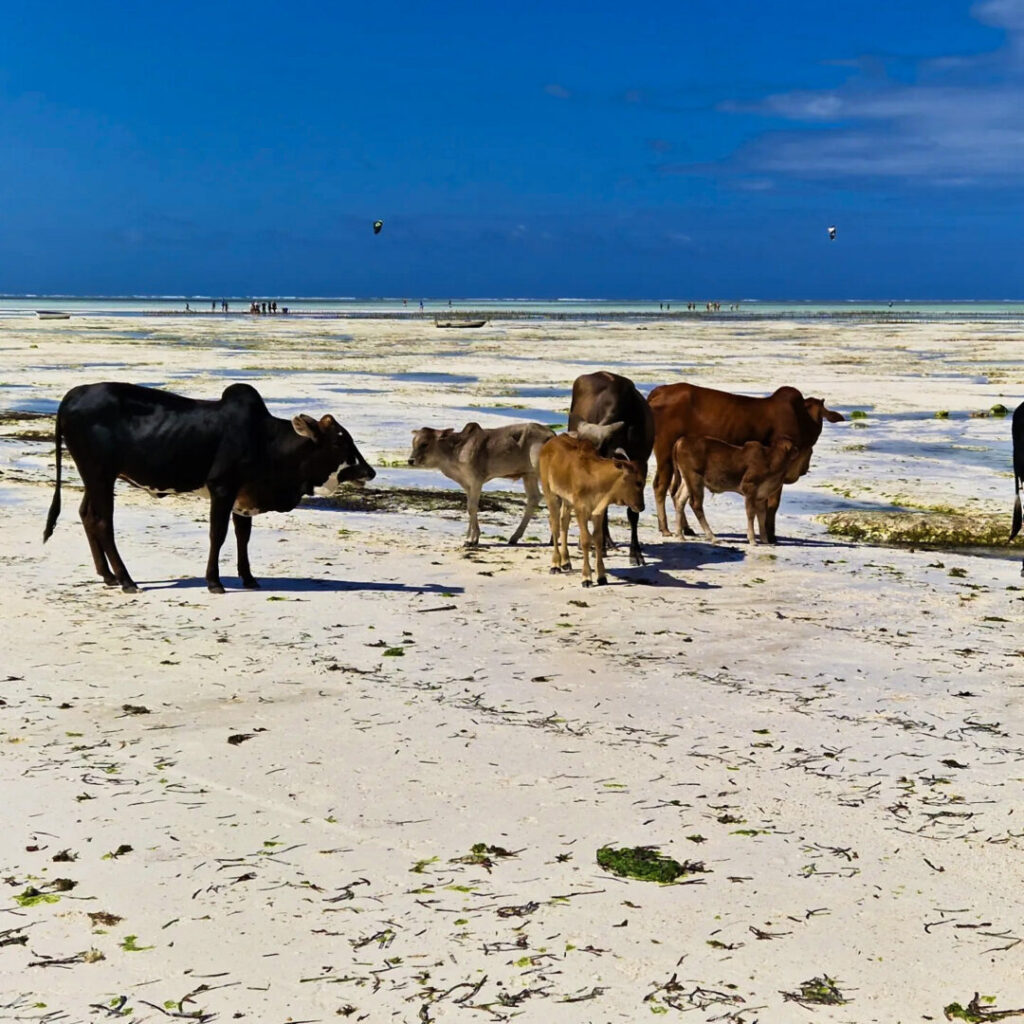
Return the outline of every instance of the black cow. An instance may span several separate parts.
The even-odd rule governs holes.
[[[118,477],[158,495],[199,491],[210,496],[210,549],[205,578],[211,593],[224,593],[219,574],[219,553],[232,519],[236,534],[239,575],[245,588],[259,588],[249,569],[248,550],[252,516],[265,511],[290,511],[317,487],[331,492],[343,481],[368,481],[375,476],[346,430],[328,414],[319,420],[301,414],[290,421],[271,416],[260,394],[249,384],[227,386],[219,400],[194,400],[172,393],[125,383],[110,382],[76,386],[63,397],[56,418],[56,486],[44,533],[44,543],[51,535],[60,512],[62,438],[77,467],[85,488],[80,513],[97,571],[107,585],[120,584],[125,593],[138,591],[115,546],[113,520],[114,484]]]
[[[1020,532],[1022,525],[1022,508],[1020,492],[1021,485],[1024,480],[1024,403],[1020,403],[1015,410],[1012,422],[1013,464],[1015,487],[1015,500],[1013,512],[1012,532],[1009,539],[1012,541]],[[1022,571],[1020,575],[1024,576],[1024,562],[1022,562]]]
[[[607,371],[599,371],[593,374],[583,375],[574,380],[568,424],[568,431],[578,431],[581,424],[615,425],[615,429],[605,433],[597,448],[602,456],[613,456],[620,448],[628,460],[638,463],[646,482],[647,466],[654,443],[654,419],[647,401],[630,379]],[[626,514],[631,528],[630,563],[641,567],[645,563],[636,532],[640,514],[629,507]],[[606,518],[604,532],[605,543],[610,544]]]

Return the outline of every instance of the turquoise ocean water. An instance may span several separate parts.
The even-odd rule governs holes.
[[[720,302],[720,310],[708,313],[704,300],[696,303],[696,310],[687,310],[688,299],[627,300],[575,298],[550,299],[483,298],[423,299],[423,315],[430,317],[479,313],[495,317],[550,317],[578,319],[716,316],[751,318],[798,318],[885,317],[932,319],[985,318],[1024,318],[1024,300],[984,301],[851,300],[834,302],[733,300]],[[0,317],[34,316],[38,310],[64,311],[76,316],[163,315],[190,312],[197,315],[221,316],[221,296],[0,296]],[[260,296],[260,300],[277,300],[279,310],[286,306],[290,315],[309,317],[396,317],[420,315],[420,299],[384,298]],[[248,315],[250,298],[225,296],[231,315]]]

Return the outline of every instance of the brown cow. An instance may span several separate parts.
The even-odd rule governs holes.
[[[644,508],[645,473],[643,467],[634,461],[601,457],[591,442],[562,434],[548,441],[541,450],[539,462],[541,483],[548,507],[553,547],[551,573],[571,571],[568,549],[568,529],[572,510],[576,511],[583,554],[583,586],[589,588],[592,584],[589,554],[592,545],[595,549],[598,585],[607,584],[604,562],[604,519],[609,504],[622,504],[638,515]]]
[[[599,454],[610,457],[619,449],[640,466],[645,482],[648,462],[654,442],[654,422],[647,402],[630,379],[607,371],[600,371],[578,377],[573,385],[568,427],[569,431],[578,431],[582,424],[593,424],[610,427],[617,425],[617,429],[607,431],[598,443]],[[631,533],[630,542],[630,561],[632,565],[643,565],[644,561],[637,534],[639,514],[630,508],[627,513]],[[610,544],[605,523],[605,539]]]
[[[483,485],[491,479],[523,479],[527,502],[522,519],[508,541],[511,546],[519,541],[540,501],[537,470],[537,462],[541,446],[554,435],[550,427],[539,423],[519,423],[487,429],[474,422],[469,422],[459,431],[426,427],[413,431],[413,443],[408,465],[438,469],[466,490],[469,523],[465,542],[466,546],[476,546],[479,541],[478,507]]]
[[[704,515],[703,504],[705,488],[713,493],[735,492],[744,495],[747,518],[748,543],[755,544],[754,519],[756,514],[762,543],[767,541],[766,519],[769,501],[781,490],[783,479],[796,452],[792,441],[787,438],[776,439],[769,447],[753,440],[741,446],[710,438],[692,439],[684,436],[678,439],[673,448],[673,466],[680,480],[674,494],[677,516],[677,536],[682,536],[684,504],[689,501],[708,541],[715,542],[715,537]]]
[[[684,383],[678,383],[654,388],[648,398],[655,425],[654,453],[656,460],[654,491],[660,531],[664,535],[669,535],[665,506],[665,499],[672,477],[672,450],[678,437],[713,437],[732,444],[742,445],[751,440],[770,445],[776,438],[788,437],[800,451],[790,463],[783,481],[791,484],[808,471],[812,449],[820,435],[824,418],[832,422],[844,421],[843,415],[826,408],[824,399],[804,397],[795,387],[781,387],[768,397],[750,397]],[[782,490],[769,501],[766,522],[769,543],[776,542],[775,519]],[[682,524],[685,532],[691,533],[684,514]]]

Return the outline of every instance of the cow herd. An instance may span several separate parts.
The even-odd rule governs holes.
[[[571,570],[567,536],[573,512],[579,525],[583,586],[592,586],[591,552],[594,556],[598,585],[606,583],[607,511],[612,504],[625,506],[630,527],[630,564],[645,564],[637,533],[651,454],[656,462],[653,489],[660,532],[670,537],[665,503],[670,495],[676,511],[676,537],[693,535],[684,510],[689,503],[708,541],[716,539],[704,514],[704,493],[737,492],[745,498],[748,542],[776,542],[776,517],[783,487],[805,474],[825,420],[839,423],[845,417],[792,387],[781,387],[768,397],[747,397],[683,382],[655,387],[645,399],[630,379],[604,370],[578,377],[573,385],[567,430],[560,435],[541,423],[518,423],[487,430],[472,421],[460,430],[424,427],[414,431],[409,465],[439,470],[467,492],[467,546],[479,544],[478,508],[483,485],[493,479],[523,480],[526,498],[525,512],[507,543],[517,544],[544,496],[551,526],[552,574]],[[113,516],[115,483],[119,478],[156,494],[199,492],[210,499],[209,553],[205,578],[210,592],[223,593],[218,556],[232,522],[236,535],[238,573],[244,588],[259,588],[247,558],[252,516],[264,511],[292,511],[307,494],[331,494],[344,482],[365,483],[376,476],[347,431],[331,416],[297,415],[289,421],[272,416],[259,393],[249,384],[231,384],[218,400],[195,400],[157,389],[111,382],[74,387],[61,401],[55,423],[56,485],[42,539],[50,538],[61,510],[62,445],[66,445],[85,487],[79,511],[98,576],[107,584],[134,593],[138,588],[115,547]],[[1013,416],[1014,511],[1011,541],[1022,528],[1020,486],[1024,479],[1024,404],[1019,405]]]
[[[592,586],[591,552],[594,556],[598,584],[606,584],[607,509],[614,504],[626,506],[630,529],[630,564],[645,564],[637,532],[652,451],[656,459],[654,490],[661,533],[668,536],[665,498],[671,493],[677,516],[677,536],[692,534],[683,507],[689,502],[708,540],[715,540],[703,510],[704,492],[736,491],[745,498],[749,541],[755,543],[755,518],[762,542],[775,542],[775,517],[783,486],[806,472],[824,420],[843,420],[818,398],[805,398],[795,388],[783,387],[767,398],[752,398],[682,383],[656,387],[646,399],[625,376],[603,371],[581,376],[573,384],[567,432],[557,435],[543,423],[519,423],[488,430],[472,422],[459,430],[424,427],[414,431],[409,465],[438,469],[467,491],[467,546],[479,543],[478,508],[483,485],[491,479],[523,479],[526,508],[508,543],[517,544],[544,495],[551,527],[553,574],[571,570],[567,533],[574,512],[579,526],[584,586]],[[61,509],[62,443],[76,464],[85,490],[79,511],[98,575],[108,584],[132,593],[138,589],[116,548],[113,517],[115,483],[119,478],[159,496],[194,491],[210,498],[210,546],[205,578],[210,592],[223,593],[218,556],[232,522],[237,542],[238,573],[245,588],[258,588],[247,558],[252,516],[265,511],[291,511],[307,494],[333,493],[342,482],[366,482],[376,476],[345,429],[332,417],[296,416],[290,421],[272,416],[258,392],[248,384],[231,384],[218,400],[195,400],[157,389],[112,382],[76,386],[60,402],[55,425],[56,485],[43,537],[50,538]]]

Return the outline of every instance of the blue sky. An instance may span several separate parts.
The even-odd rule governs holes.
[[[676,0],[672,3],[466,3],[180,2],[175,5],[10,0],[0,41],[0,293],[430,296],[575,296],[709,298],[1024,298],[1024,0],[926,0],[766,3],[762,0]]]

